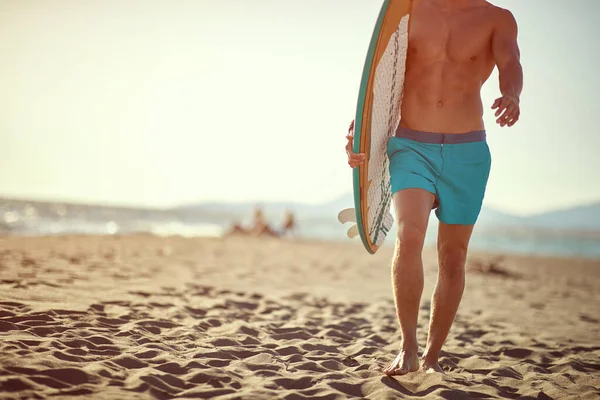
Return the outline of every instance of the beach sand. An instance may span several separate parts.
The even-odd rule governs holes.
[[[600,261],[516,256],[506,256],[485,273],[477,265],[490,266],[497,255],[471,253],[464,298],[440,359],[446,375],[416,372],[404,377],[385,377],[380,370],[395,358],[400,339],[389,278],[392,249],[386,248],[371,256],[356,241],[344,243],[251,238],[197,239],[139,236],[0,237],[0,398],[182,399],[187,398],[255,399],[438,398],[444,399],[495,398],[524,399],[600,399]],[[427,249],[424,256],[426,289],[421,303],[418,338],[421,346],[425,345],[429,306],[437,271],[435,250]]]

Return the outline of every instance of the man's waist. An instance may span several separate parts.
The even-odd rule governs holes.
[[[424,143],[435,144],[458,144],[485,141],[486,139],[486,130],[477,130],[460,133],[448,133],[438,132],[418,131],[399,125],[395,133],[395,137],[408,139]]]

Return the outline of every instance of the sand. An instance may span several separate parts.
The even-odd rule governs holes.
[[[440,361],[446,375],[417,372],[403,377],[385,377],[380,370],[395,357],[400,338],[393,305],[389,265],[391,249],[386,248],[374,255],[367,254],[357,242],[337,243],[250,238],[203,239],[165,238],[143,236],[73,236],[38,238],[0,237],[0,399],[52,398],[129,399],[178,399],[191,398],[258,399],[437,398],[446,399],[598,399],[600,393],[600,261],[516,256],[470,254],[466,292]],[[437,270],[435,250],[427,249],[424,256],[426,284],[419,322],[419,342],[425,344],[430,298]]]

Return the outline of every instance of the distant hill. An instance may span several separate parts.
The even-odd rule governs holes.
[[[577,230],[587,230],[600,231],[600,202],[592,204],[569,208],[543,213],[523,218],[523,222],[528,226],[543,228]]]
[[[523,221],[521,217],[506,213],[484,206],[481,211],[480,216],[479,214],[477,225],[484,228],[491,227],[513,227],[520,226]]]

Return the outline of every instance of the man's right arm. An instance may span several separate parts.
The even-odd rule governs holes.
[[[495,63],[498,68],[499,76],[499,84],[502,97],[496,100],[492,108],[498,108],[496,115],[497,116],[504,112],[498,119],[498,123],[502,126],[506,125],[511,126],[518,120],[520,113],[519,105],[521,92],[523,87],[523,72],[520,60],[520,52],[517,40],[518,28],[514,17],[510,11],[500,9],[500,14],[497,25],[492,38],[492,51]]]

